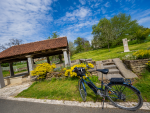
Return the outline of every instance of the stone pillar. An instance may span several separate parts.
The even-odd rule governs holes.
[[[49,58],[49,56],[45,58],[47,58],[47,63],[51,64]]]
[[[26,61],[27,63],[27,67],[28,73],[30,73],[29,70],[28,60]]]
[[[69,62],[67,53],[67,49],[64,49],[62,50],[63,52],[65,62],[65,66],[69,65]]]
[[[127,38],[123,39],[122,38],[124,47],[124,52],[129,52],[128,43]]]
[[[31,76],[31,71],[35,69],[34,68],[33,59],[31,55],[27,55],[26,58],[27,56],[29,69],[30,74]]]
[[[68,54],[68,59],[70,67],[71,65],[70,55],[70,51]]]
[[[4,87],[5,87],[4,78],[3,77],[1,65],[0,63],[0,89]]]
[[[10,71],[10,76],[14,76],[13,63],[9,63]]]

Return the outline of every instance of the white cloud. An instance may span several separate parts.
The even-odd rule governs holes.
[[[102,13],[105,14],[106,13],[106,9],[103,7],[101,7]]]
[[[118,0],[114,0],[117,2],[118,2]]]
[[[150,21],[150,16],[148,17],[141,18],[140,20],[138,20],[139,25],[140,24],[142,24]]]
[[[35,34],[43,27],[41,21],[47,23],[52,21],[53,19],[54,18],[50,15],[46,15],[48,16],[44,15],[47,14],[50,9],[52,11],[51,7],[49,7],[52,3],[54,1],[50,0],[12,0],[2,0],[0,4],[0,17],[3,17],[1,18],[0,19],[0,37],[3,42],[0,42],[1,44],[9,41],[9,39],[14,38],[19,38],[17,39],[26,38],[25,40],[29,40],[27,37],[30,37]],[[29,39],[32,40],[38,40],[34,38],[33,39]]]
[[[79,0],[79,2],[83,5],[87,4],[86,3],[86,0]]]
[[[82,20],[86,17],[87,17],[91,15],[91,10],[89,8],[79,7],[79,9],[74,10],[71,12],[66,12],[66,15],[63,17],[62,17],[55,22],[57,23],[61,23],[63,21],[70,22],[71,21],[78,20]]]
[[[110,5],[110,3],[108,2],[104,4],[105,7],[109,7]]]
[[[92,39],[91,32],[87,32],[87,29],[86,31],[85,29],[92,28],[92,25],[96,24],[100,21],[96,20],[89,20],[87,21],[82,21],[82,22],[71,25],[61,31],[62,35],[61,33],[61,36],[67,36],[68,40],[70,41],[74,40],[78,37],[83,37],[89,39],[87,40],[91,40]],[[79,31],[83,30],[83,28],[86,32],[79,32]]]

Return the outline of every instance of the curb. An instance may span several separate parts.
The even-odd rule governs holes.
[[[41,99],[26,98],[20,98],[6,97],[0,97],[2,99],[12,100],[19,101],[33,102],[38,103],[50,104],[61,105],[73,106],[84,107],[90,107],[95,108],[100,107],[101,109],[102,105],[102,102],[94,102],[96,103],[92,102],[85,102],[71,101],[56,100]],[[139,109],[146,110],[150,110],[150,102],[143,102],[143,106]],[[104,108],[118,108],[114,106],[113,106],[111,102],[105,102],[104,104]]]

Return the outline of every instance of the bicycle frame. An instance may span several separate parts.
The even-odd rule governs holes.
[[[89,76],[88,78],[85,74],[84,77],[85,75],[87,79],[91,82],[94,87],[98,90],[104,91],[103,86],[104,84],[102,80],[101,84],[101,88],[96,87],[93,82],[89,79]],[[88,82],[84,79],[82,77],[79,79],[81,79],[85,93],[86,91],[84,84],[84,81],[88,86]],[[93,90],[91,87],[89,88],[92,90]],[[93,91],[96,95],[97,93]]]
[[[86,77],[92,84],[97,90],[104,91],[103,86],[107,87],[109,89],[112,89],[109,87],[108,86],[115,83],[111,83],[111,82],[106,85],[104,85],[103,80],[103,73],[102,75],[101,88],[96,87],[93,82],[89,79],[89,76],[88,78],[85,74],[84,76],[86,76]],[[127,83],[123,82],[122,84],[127,85],[133,88],[134,89],[140,94],[140,91],[138,89],[131,85]],[[86,89],[84,85],[84,81],[88,86],[88,82],[84,79],[82,77],[80,78],[82,81],[83,86],[85,93],[86,91]],[[91,91],[92,89],[93,91],[97,96],[97,92],[96,92],[90,87]],[[117,93],[116,96],[118,97]],[[113,91],[112,90],[112,92],[113,92]],[[86,94],[87,96],[87,93]],[[106,95],[105,96],[106,98]]]

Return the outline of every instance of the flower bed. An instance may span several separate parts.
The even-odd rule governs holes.
[[[138,75],[139,75],[148,67],[150,60],[149,62],[150,58],[149,60],[150,56],[150,50],[139,50],[135,52],[131,55],[130,56],[130,60],[124,59],[123,61],[125,65],[135,73]]]

